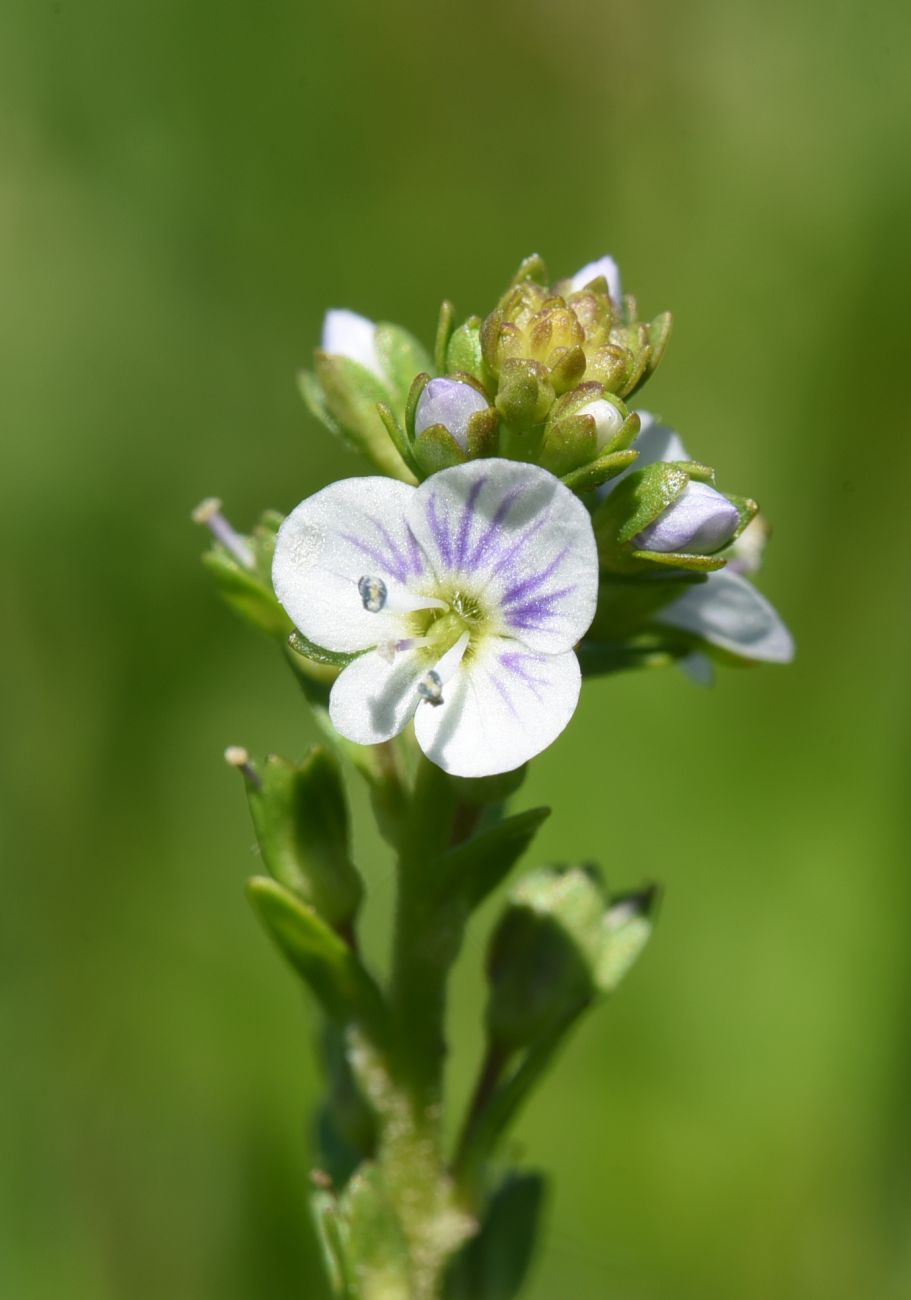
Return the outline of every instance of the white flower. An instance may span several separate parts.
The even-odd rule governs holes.
[[[431,760],[455,776],[480,777],[514,769],[548,746],[565,727],[577,705],[581,675],[573,647],[591,624],[597,601],[598,561],[589,513],[564,485],[540,467],[497,459],[480,459],[436,473],[417,488],[382,477],[343,480],[324,489],[294,509],[278,532],[273,571],[275,593],[301,632],[315,644],[334,652],[358,654],[334,682],[329,716],[339,733],[362,745],[383,742],[401,732],[413,716],[418,743]]]
[[[688,632],[740,658],[752,661],[789,662],[794,656],[794,643],[790,632],[771,604],[738,572],[730,565],[708,574],[704,582],[687,586],[683,595],[659,611],[656,621]],[[640,410],[641,430],[633,446],[640,454],[632,469],[661,461],[687,461],[691,459],[678,434],[647,412]],[[707,678],[705,657],[697,651],[680,662],[695,680],[705,682]],[[608,487],[614,487],[621,475]]]
[[[384,382],[388,382],[376,345],[376,324],[372,321],[348,309],[332,309],[327,312],[324,319],[321,346],[322,351],[330,355],[341,356],[355,362]]]
[[[605,255],[599,259],[584,266],[570,278],[571,291],[576,292],[582,290],[595,279],[602,277],[606,280],[610,297],[613,301],[618,303],[622,301],[622,290],[619,266],[612,257]]]
[[[443,425],[463,450],[468,451],[469,422],[472,416],[489,408],[489,402],[478,390],[466,382],[447,378],[434,378],[426,385],[418,400],[415,412],[415,433],[419,434],[433,425]]]

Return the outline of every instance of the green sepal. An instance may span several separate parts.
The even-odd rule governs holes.
[[[510,287],[516,286],[530,282],[546,288],[550,283],[548,269],[542,257],[536,252],[523,259],[510,282]]]
[[[664,567],[687,570],[692,572],[703,573],[713,572],[725,567],[726,561],[725,557],[719,554],[713,555],[693,554],[682,552],[660,552],[642,549],[629,552],[631,559],[647,565],[655,564]]]
[[[288,635],[293,625],[268,584],[254,573],[244,568],[219,544],[215,544],[202,554],[202,563],[214,578],[218,594],[232,610],[250,624],[271,637],[282,640]]]
[[[455,330],[448,343],[443,373],[461,372],[472,375],[483,385],[486,375],[480,339],[481,321],[479,317],[474,316],[469,318]]]
[[[417,405],[424,390],[431,381],[431,375],[425,371],[413,376],[406,399],[404,417],[405,435],[412,449],[415,439],[415,422]]]
[[[363,900],[363,882],[351,859],[349,816],[341,769],[333,755],[322,746],[312,746],[299,764],[273,754],[257,770],[260,783],[246,782],[247,797],[264,864],[275,879],[292,890],[336,930],[350,927]]]
[[[563,483],[578,495],[590,492],[621,473],[636,461],[638,454],[635,450],[627,449],[604,454],[587,464],[562,476]]]
[[[577,414],[556,420],[550,420],[545,431],[538,459],[540,465],[558,477],[563,477],[581,466],[589,464],[594,458],[597,447],[596,420],[590,415]]]
[[[478,1233],[455,1258],[446,1275],[443,1290],[444,1300],[515,1300],[525,1282],[540,1235],[539,1226],[547,1188],[543,1176],[533,1171],[509,1174],[492,1196]]]
[[[400,1220],[384,1185],[381,1171],[377,1165],[366,1162],[352,1177],[339,1200],[339,1213],[343,1250],[349,1261],[349,1269],[356,1279],[356,1288],[350,1292],[351,1300],[411,1300],[415,1294],[409,1245]]]
[[[579,383],[585,372],[587,362],[584,350],[581,346],[575,345],[555,352],[549,361],[550,379],[556,393],[563,394]]]
[[[449,431],[441,423],[430,426],[414,439],[414,454],[421,477],[425,478],[445,468],[464,463],[469,457]]]
[[[639,957],[650,937],[654,926],[654,917],[658,899],[658,890],[654,885],[644,889],[613,898],[604,918],[605,943],[597,969],[596,982],[600,991],[605,994],[612,993]]]
[[[435,339],[434,358],[435,374],[444,375],[447,370],[447,355],[453,333],[455,312],[453,304],[445,300],[441,305]]]
[[[499,415],[495,408],[490,407],[486,410],[475,412],[468,420],[468,453],[470,458],[490,457],[497,453],[497,438],[499,426]]]
[[[380,402],[377,406],[377,411],[393,444],[405,463],[415,476],[418,477],[418,468],[413,454],[413,450],[407,434],[402,428],[394,412],[386,403]]]
[[[625,477],[593,513],[593,524],[602,566],[609,571],[624,573],[636,572],[644,566],[631,556],[629,543],[683,494],[689,482],[689,474],[677,464],[659,462],[634,471]]]
[[[382,322],[375,327],[375,345],[384,371],[388,376],[394,400],[394,409],[401,411],[414,375],[420,372],[430,370],[431,358],[424,346],[408,331],[398,325]]]
[[[342,668],[348,665],[363,652],[356,652],[352,653],[331,651],[317,645],[304,636],[298,629],[294,629],[287,637],[287,642],[290,649],[296,655],[306,659],[316,664]]]
[[[390,390],[373,374],[357,363],[345,357],[316,351],[314,361],[322,405],[329,415],[335,428],[350,447],[360,452],[386,475],[413,483],[413,477],[390,438],[377,409],[378,403],[389,402]],[[301,388],[306,400],[313,391],[309,381],[301,379]]]
[[[740,522],[730,542],[734,542],[742,533],[759,512],[759,504],[754,500],[737,495],[725,493],[726,498],[738,511]]]
[[[264,925],[289,962],[310,987],[330,1018],[341,1023],[355,1022],[364,1025],[376,1037],[385,1033],[386,1019],[382,997],[373,981],[347,943],[309,906],[283,885],[268,877],[254,877],[247,882],[248,897]]]
[[[438,878],[441,896],[455,891],[463,896],[471,909],[476,908],[499,885],[530,846],[539,828],[550,815],[551,810],[546,807],[539,807],[516,814],[479,833],[469,841],[449,851],[440,861]]]

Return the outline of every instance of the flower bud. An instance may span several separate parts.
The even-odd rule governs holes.
[[[581,407],[575,414],[591,416],[595,423],[596,447],[599,452],[605,445],[613,440],[623,427],[626,417],[615,404],[602,397]]]
[[[489,409],[489,404],[485,396],[467,382],[446,378],[437,378],[431,380],[422,391],[417,403],[414,422],[415,435],[419,435],[432,426],[441,425],[448,431],[463,450],[468,451],[469,425],[472,416]]]
[[[607,284],[609,294],[612,300],[618,303],[622,301],[622,290],[619,266],[612,257],[607,255],[583,267],[570,278],[571,292],[577,292],[581,291],[598,279],[604,279]]]
[[[543,869],[530,874],[518,885],[492,938],[488,959],[490,987],[487,1022],[492,1041],[505,1050],[524,1049],[573,1017],[596,993],[597,972],[603,946],[603,923],[606,901],[600,880],[592,870],[576,867]]]
[[[248,801],[263,860],[270,873],[312,907],[334,928],[349,926],[360,905],[363,893],[362,879],[351,861],[348,813],[340,768],[331,754],[320,746],[314,746],[299,765],[275,754],[254,771],[260,782],[246,781]]]
[[[687,554],[710,555],[718,551],[730,541],[741,522],[740,512],[726,497],[706,483],[691,480],[681,494],[651,523],[634,538],[636,549],[667,553],[678,552]]]
[[[332,309],[327,312],[324,319],[321,350],[328,355],[345,357],[366,369],[383,383],[387,383],[387,376],[381,363],[376,340],[377,328],[374,322],[348,309]]]

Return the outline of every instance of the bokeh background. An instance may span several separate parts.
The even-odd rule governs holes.
[[[241,788],[219,757],[227,742],[299,754],[311,736],[294,687],[270,650],[220,606],[196,559],[204,540],[187,518],[198,498],[217,492],[240,527],[361,466],[307,417],[294,386],[329,305],[401,322],[429,339],[444,294],[465,313],[488,308],[523,254],[539,249],[561,273],[611,250],[645,310],[674,309],[677,334],[647,398],[735,488],[758,497],[776,527],[761,585],[790,621],[800,646],[794,667],[728,673],[704,692],[673,671],[592,684],[570,732],[539,761],[519,801],[556,807],[530,861],[598,857],[618,888],[656,876],[668,887],[657,938],[618,998],[583,1027],[516,1132],[516,1157],[556,1174],[530,1300],[896,1300],[911,1293],[911,886],[908,846],[909,650],[908,230],[911,225],[909,8],[816,0],[411,4],[216,3],[212,0],[5,0],[0,14],[0,382],[5,772],[0,965],[0,1294],[12,1300],[322,1300],[307,1210],[307,1113],[317,1093],[313,1014],[246,908],[241,883],[256,863]],[[466,1091],[481,993],[477,971],[490,912],[473,932],[457,975],[453,1029],[469,1052],[453,1069],[454,1097]],[[393,893],[389,856],[363,831],[358,846],[371,891],[369,950],[380,956]]]

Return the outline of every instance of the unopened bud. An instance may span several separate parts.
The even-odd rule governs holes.
[[[583,267],[571,277],[571,291],[576,292],[580,291],[597,279],[602,278],[607,282],[609,295],[614,301],[619,303],[622,298],[622,291],[619,266],[612,257],[606,255],[601,258]]]
[[[433,425],[443,425],[463,450],[468,451],[469,425],[471,417],[489,408],[487,398],[469,383],[449,378],[436,378],[427,383],[418,400],[415,412],[415,434],[419,435]]]
[[[592,416],[595,424],[597,450],[601,450],[604,446],[615,438],[625,422],[625,417],[615,405],[602,397],[587,404],[579,409],[575,414]]]
[[[348,309],[332,309],[327,312],[324,318],[321,347],[326,354],[344,357],[355,362],[384,382],[386,378],[376,345],[376,326],[373,321]]]
[[[718,551],[731,540],[740,523],[740,515],[736,507],[718,491],[707,484],[692,479],[680,495],[650,524],[634,538],[636,549],[668,553],[676,552],[699,555],[710,555]]]

